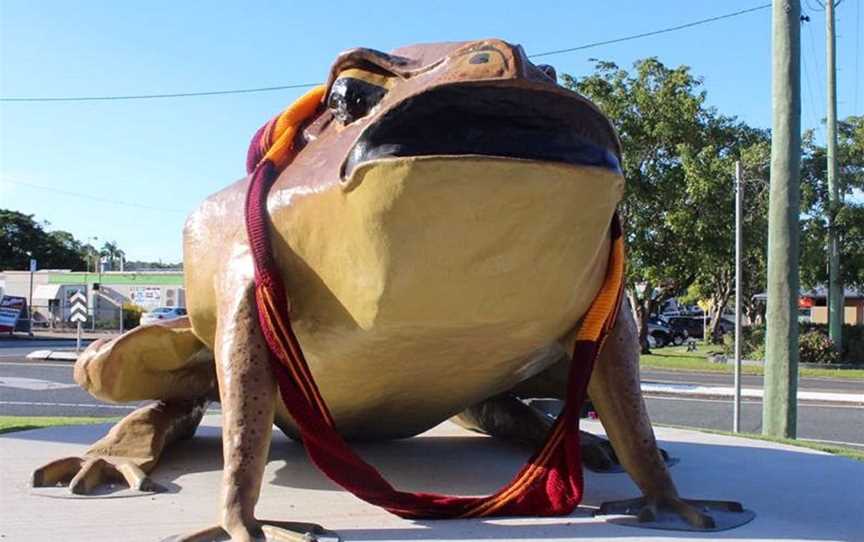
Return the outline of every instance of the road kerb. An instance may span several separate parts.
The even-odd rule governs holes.
[[[76,362],[78,355],[74,352],[50,350],[35,350],[26,355],[26,359],[38,361],[48,360],[55,361],[67,361]]]
[[[721,386],[710,386],[675,383],[642,381],[641,388],[644,394],[685,396],[695,398],[725,398],[732,399],[734,395],[734,388]],[[799,401],[806,402],[831,403],[840,403],[850,405],[859,405],[864,406],[864,394],[827,392],[805,391],[799,390],[797,396]],[[763,393],[762,389],[744,388],[741,392],[742,399],[762,399]]]

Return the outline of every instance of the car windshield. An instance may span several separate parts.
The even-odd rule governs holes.
[[[155,309],[151,312],[156,313],[168,313],[172,312],[172,309],[167,307],[160,307]]]

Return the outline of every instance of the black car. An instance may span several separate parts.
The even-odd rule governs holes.
[[[704,336],[704,330],[705,322],[703,316],[674,316],[667,318],[670,327],[686,330],[690,337],[702,339]],[[734,323],[727,318],[721,317],[718,325],[720,334],[730,333],[734,331]],[[710,325],[710,318],[707,323]]]
[[[702,317],[675,316],[673,317],[668,317],[667,319],[670,325],[677,329],[685,330],[689,337],[698,338],[700,339],[704,337],[704,322]]]
[[[679,325],[675,325],[670,321],[655,317],[651,317],[648,321],[649,333],[656,341],[658,348],[668,344],[680,345],[684,343],[688,336],[687,330]]]

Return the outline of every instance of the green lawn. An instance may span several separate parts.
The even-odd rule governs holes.
[[[0,416],[0,434],[9,432],[57,426],[107,423],[119,419],[112,417],[48,417],[14,416]]]
[[[687,352],[686,346],[672,346],[652,349],[652,354],[641,356],[640,366],[645,368],[682,371],[733,373],[733,366],[729,364],[712,363],[706,359],[709,353],[719,351],[718,346],[707,346],[699,344],[695,352]],[[864,369],[844,369],[814,368],[806,367],[799,370],[801,376],[810,377],[824,377],[858,379],[864,379]],[[757,375],[763,375],[763,368],[759,366],[753,366],[743,365],[742,374]]]

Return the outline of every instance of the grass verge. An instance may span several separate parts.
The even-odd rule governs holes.
[[[641,367],[645,368],[680,371],[726,373],[731,374],[734,366],[727,364],[713,363],[707,360],[709,353],[717,351],[717,347],[700,345],[695,352],[688,352],[685,346],[657,348],[652,350],[652,354],[641,356],[640,363]],[[856,379],[864,379],[864,369],[839,369],[803,367],[799,369],[800,376],[809,377]],[[742,365],[742,373],[750,375],[763,375],[763,366]]]
[[[111,417],[43,417],[21,416],[0,416],[0,434],[5,433],[57,426],[106,423],[117,420],[119,418]]]
[[[745,438],[765,441],[800,447],[821,451],[828,453],[845,457],[859,461],[864,462],[864,450],[840,446],[834,444],[798,439],[792,439],[768,436],[760,434],[746,433],[734,433],[726,431],[688,427],[676,425],[656,424],[662,426],[688,430],[695,430],[706,433]]]

